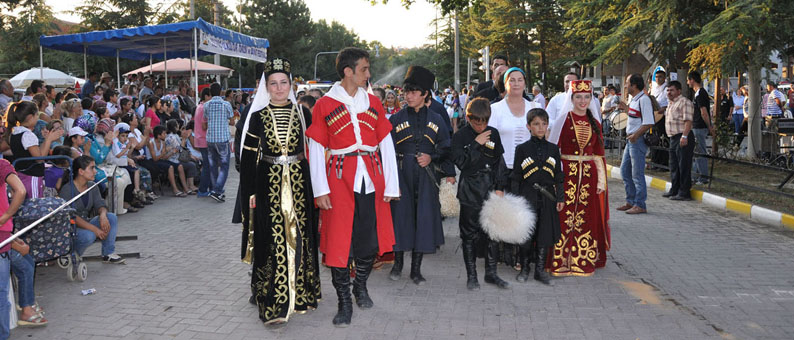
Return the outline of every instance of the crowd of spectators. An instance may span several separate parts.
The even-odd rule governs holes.
[[[119,215],[138,212],[155,202],[165,191],[178,198],[191,196],[210,197],[219,202],[225,201],[224,188],[228,170],[230,150],[229,127],[250,100],[249,94],[231,90],[221,91],[220,84],[213,84],[202,91],[199,104],[195,102],[193,90],[185,80],[166,88],[164,79],[138,74],[125,78],[123,84],[117,84],[108,72],[91,72],[81,88],[67,88],[60,91],[40,80],[33,81],[19,100],[14,100],[14,88],[8,80],[0,78],[0,137],[0,175],[4,180],[0,186],[9,191],[9,200],[0,200],[0,241],[10,237],[12,229],[12,218],[23,203],[34,198],[59,197],[68,200],[81,193],[89,191],[73,204],[77,234],[74,250],[80,255],[97,239],[102,240],[101,254],[104,262],[114,264],[124,263],[126,259],[115,253],[115,241]],[[20,326],[39,326],[47,324],[44,313],[35,301],[33,286],[36,264],[25,241],[18,239],[0,251],[0,297],[8,293],[8,276],[11,272],[18,279],[17,306]],[[0,339],[7,339],[11,304],[0,302]],[[63,159],[33,160],[29,157],[67,156],[72,162]]]

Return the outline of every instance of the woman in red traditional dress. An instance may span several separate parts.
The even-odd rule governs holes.
[[[603,136],[601,132],[601,120],[597,105],[592,104],[592,86],[590,80],[572,81],[567,95],[566,101],[555,120],[549,136],[549,141],[558,145],[560,149],[563,171],[565,175],[564,186],[564,198],[565,208],[560,212],[561,238],[554,246],[547,259],[547,270],[554,276],[590,276],[597,269],[606,265],[606,253],[610,248],[610,231],[608,223],[608,206]]]

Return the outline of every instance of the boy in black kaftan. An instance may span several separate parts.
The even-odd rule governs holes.
[[[511,178],[511,191],[520,195],[528,201],[535,211],[537,218],[534,234],[531,239],[520,247],[520,258],[522,268],[516,279],[520,282],[527,281],[530,269],[530,256],[536,260],[536,270],[533,278],[545,284],[550,284],[549,274],[545,272],[544,265],[548,249],[558,241],[561,235],[558,211],[562,210],[563,204],[563,182],[564,176],[561,167],[559,147],[545,139],[545,135],[548,125],[548,114],[542,109],[531,109],[527,116],[527,126],[532,134],[531,139],[516,147],[514,169]]]

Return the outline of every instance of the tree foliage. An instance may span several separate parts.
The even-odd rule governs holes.
[[[214,10],[213,6],[214,0],[194,0],[194,19],[201,18],[207,22],[214,23]],[[235,12],[227,7],[220,1],[218,1],[219,9],[219,17],[220,21],[217,25],[234,30],[237,26],[232,17]],[[191,20],[190,15],[190,0],[186,1],[177,1],[172,8],[179,22]]]
[[[15,73],[39,65],[39,36],[51,33],[55,27],[51,8],[46,5],[34,3],[28,3],[22,6],[18,16],[7,16],[0,27],[0,36],[4,37],[0,41],[0,69]]]

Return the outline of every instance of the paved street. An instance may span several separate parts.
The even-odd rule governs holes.
[[[425,257],[424,270],[428,283],[420,288],[407,280],[392,282],[387,279],[388,265],[372,274],[369,285],[376,306],[366,313],[354,306],[353,324],[348,329],[336,329],[330,324],[337,307],[328,269],[322,271],[324,298],[317,310],[304,315],[294,315],[286,326],[268,329],[258,320],[255,306],[249,305],[248,268],[239,261],[240,227],[229,223],[234,203],[218,204],[208,198],[162,198],[142,212],[121,216],[119,235],[138,235],[138,241],[118,242],[117,252],[141,252],[141,259],[130,259],[122,266],[90,262],[88,279],[83,283],[67,281],[65,271],[56,267],[39,268],[35,292],[50,324],[41,329],[12,329],[12,339],[465,339],[792,339],[794,328],[794,233],[758,225],[737,215],[712,210],[699,203],[672,202],[661,198],[659,191],[649,190],[648,215],[629,216],[614,210],[624,196],[622,183],[613,180],[610,184],[612,246],[607,267],[598,271],[594,277],[555,279],[551,288],[532,281],[523,285],[515,281],[515,270],[500,265],[500,275],[512,283],[511,290],[500,290],[486,284],[478,292],[467,292],[456,219],[445,221],[446,243],[437,254]],[[233,198],[238,179],[231,177],[227,186]],[[96,295],[81,296],[80,289],[96,288]],[[100,251],[97,243],[86,252],[93,256]],[[482,259],[477,266],[482,281]]]

